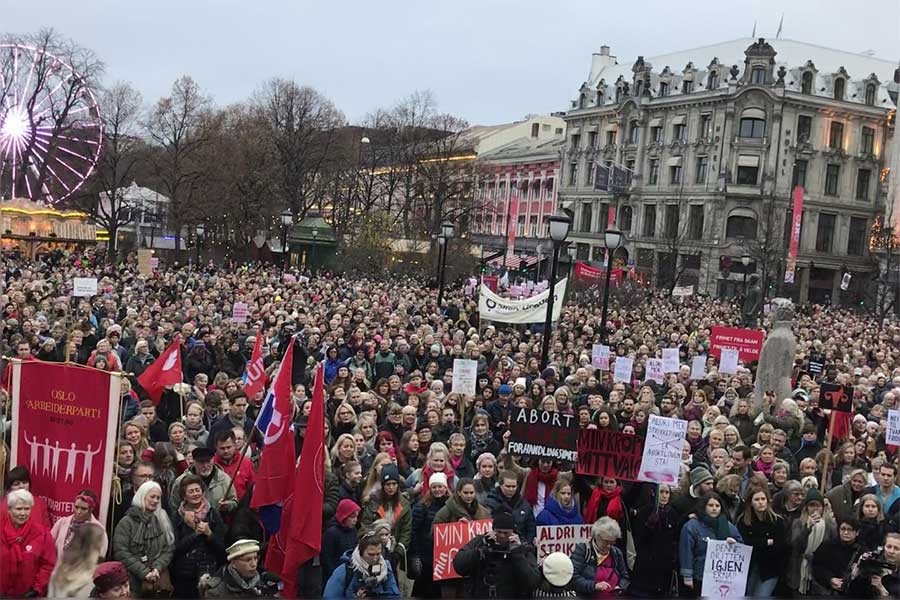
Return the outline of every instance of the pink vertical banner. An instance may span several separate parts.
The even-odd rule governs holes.
[[[509,204],[509,214],[507,226],[508,228],[507,255],[512,255],[514,253],[519,211],[519,186],[516,182],[515,187],[511,186]]]
[[[616,208],[614,204],[609,204],[607,212],[607,229],[611,229],[614,228],[616,216]]]
[[[804,188],[801,186],[795,186],[793,193],[793,212],[788,255],[785,272],[784,283],[794,283],[794,278],[799,247],[804,197]]]

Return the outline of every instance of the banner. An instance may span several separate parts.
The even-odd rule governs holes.
[[[701,380],[705,378],[706,374],[706,365],[707,359],[706,355],[699,355],[692,358],[691,373],[690,378],[693,380]]]
[[[737,543],[731,545],[725,541],[709,539],[703,573],[701,596],[709,598],[739,598],[745,595],[747,580],[749,573],[751,556],[753,547]]]
[[[593,344],[592,349],[592,366],[596,369],[604,371],[609,371],[610,349],[608,345],[597,344]]]
[[[725,374],[736,374],[739,360],[739,350],[732,348],[722,348],[720,358],[719,372]]]
[[[618,356],[615,361],[614,368],[614,382],[630,383],[633,369],[633,358],[628,357]]]
[[[662,348],[662,357],[663,369],[665,373],[676,373],[680,371],[680,353],[678,348]]]
[[[591,532],[592,524],[577,525],[536,526],[536,540],[537,558],[539,563],[551,553],[558,552],[571,556],[577,543],[587,543],[591,541]]]
[[[140,248],[137,252],[138,273],[145,276],[152,275],[154,269],[151,262],[153,258],[153,250],[148,248]]]
[[[474,360],[462,359],[454,359],[453,363],[452,386],[451,391],[457,393],[473,396],[476,394],[478,362]]]
[[[578,261],[575,264],[573,271],[573,277],[577,280],[584,280],[593,283],[598,283],[602,280],[604,272],[602,269],[591,266],[584,262]]]
[[[636,435],[620,433],[608,430],[592,429],[582,429],[579,433],[577,449],[577,460],[576,472],[580,474],[637,481],[643,454],[644,438]]]
[[[739,350],[739,359],[747,362],[758,360],[762,347],[764,334],[762,330],[735,328],[715,325],[711,328],[709,353],[719,359],[722,348],[733,348]]]
[[[886,443],[889,445],[900,446],[900,410],[888,410],[888,420],[886,434]]]
[[[510,424],[509,453],[513,455],[546,458],[575,463],[577,450],[579,433],[578,423],[575,415],[535,409],[520,408],[513,413]]]
[[[681,460],[684,441],[686,437],[687,421],[683,420],[650,415],[641,463],[639,480],[660,483],[677,484],[681,470]]]
[[[819,391],[819,407],[823,409],[829,409],[847,413],[852,412],[853,387],[849,386],[843,386],[839,384],[823,382],[820,386]]]
[[[549,297],[549,289],[526,300],[512,300],[503,298],[491,291],[486,285],[482,285],[480,290],[479,303],[479,315],[481,319],[495,322],[525,324],[532,323],[544,323],[547,309],[546,305]],[[554,303],[552,320],[557,321],[560,316],[567,282],[565,278],[556,283],[554,293]]]
[[[672,295],[674,297],[688,297],[694,294],[694,285],[689,286],[677,286],[673,288]]]
[[[121,376],[105,371],[59,363],[31,361],[12,363],[12,412],[16,417],[12,422],[12,444],[10,462],[12,466],[28,466],[31,477],[30,493],[45,500],[53,521],[72,514],[75,497],[80,490],[89,489],[99,495],[99,522],[105,523],[111,500],[110,489],[115,470],[116,437],[121,395]]]
[[[799,248],[800,236],[802,224],[802,216],[804,200],[804,188],[800,186],[796,186],[793,191],[793,198],[792,221],[784,279],[784,283],[794,283],[796,265]]]
[[[232,320],[237,323],[245,323],[247,320],[249,312],[248,305],[243,302],[235,302],[233,305],[232,316]]]
[[[97,278],[77,278],[73,278],[73,288],[72,295],[75,297],[91,297],[97,295],[98,285]]]
[[[462,547],[478,535],[484,534],[492,530],[492,519],[484,519],[483,520],[455,522],[451,523],[434,524],[433,535],[433,581],[439,581],[460,578],[453,567],[453,559]]]
[[[664,371],[663,360],[654,358],[652,358],[647,360],[646,367],[646,375],[644,381],[654,381],[659,384],[663,384],[665,378]]]

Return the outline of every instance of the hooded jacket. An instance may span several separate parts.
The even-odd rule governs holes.
[[[536,525],[532,507],[524,499],[519,492],[510,499],[506,498],[499,487],[495,487],[489,494],[487,498],[486,505],[492,514],[503,508],[512,514],[516,525],[516,531],[523,543],[530,543],[535,539],[536,533]]]
[[[363,588],[365,581],[365,576],[355,564],[359,563],[353,559],[354,550],[349,550],[342,555],[341,562],[334,571],[328,581],[323,592],[323,600],[355,599],[359,590]],[[386,573],[385,577],[379,581],[368,594],[368,597],[389,598],[400,598],[400,592],[390,561],[382,560],[382,568]]]
[[[552,495],[548,495],[545,504],[544,508],[536,518],[536,525],[540,526],[561,525],[578,525],[583,524],[583,519],[580,513],[577,502],[573,502],[572,507],[568,509],[563,508],[557,500]]]

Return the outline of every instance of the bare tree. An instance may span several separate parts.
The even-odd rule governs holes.
[[[748,254],[755,264],[758,272],[763,293],[763,300],[761,304],[761,310],[768,297],[769,289],[776,284],[779,277],[783,279],[782,269],[785,253],[786,242],[784,234],[786,215],[779,207],[774,194],[770,192],[761,208],[758,232],[755,238],[749,243]]]
[[[900,231],[895,230],[891,225],[893,221],[893,207],[891,206],[884,217],[879,217],[873,225],[869,240],[869,248],[877,274],[867,287],[864,301],[873,315],[877,318],[879,328],[883,327],[885,319],[900,312]]]
[[[669,296],[681,280],[687,269],[692,268],[692,261],[698,260],[703,246],[705,219],[700,228],[700,223],[692,222],[691,206],[685,194],[680,189],[675,204],[667,204],[663,205],[665,209],[662,238],[662,246],[664,251],[658,271],[661,275],[658,287],[666,289]]]

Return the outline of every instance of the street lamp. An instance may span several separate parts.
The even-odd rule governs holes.
[[[743,266],[743,296],[746,297],[747,291],[747,283],[749,266],[753,260],[749,255],[745,254],[741,258],[741,263]]]
[[[282,234],[281,243],[282,256],[281,265],[282,269],[286,268],[288,264],[287,245],[287,238],[288,230],[293,223],[293,213],[288,209],[281,213]]]
[[[447,253],[449,242],[453,235],[454,231],[454,224],[447,222],[441,223],[441,232],[438,236],[439,248],[439,272],[438,276],[439,284],[437,303],[439,312],[440,312],[443,298],[443,294]]]
[[[542,340],[541,365],[542,370],[547,368],[550,337],[551,339],[552,318],[559,257],[561,246],[567,239],[571,226],[571,218],[565,215],[552,215],[547,218],[549,225],[549,234],[552,242],[553,248],[546,314]]]
[[[607,321],[611,279],[611,273],[613,265],[613,258],[616,250],[621,247],[624,240],[624,235],[619,229],[607,229],[604,233],[604,243],[607,250],[607,260],[606,281],[601,318],[601,339],[608,344]]]
[[[569,243],[566,251],[568,256],[569,262],[569,266],[568,275],[570,282],[568,286],[572,285],[571,281],[574,273],[574,265],[577,254],[577,249],[575,244]]]
[[[202,238],[205,232],[205,226],[201,223],[196,225],[195,231],[196,235],[195,245],[196,247],[196,262],[198,269],[200,265],[200,249]]]
[[[535,269],[535,284],[538,284],[540,280],[541,270],[541,264],[543,256],[543,252],[544,248],[543,244],[538,244],[536,247],[536,251],[537,261]]]

